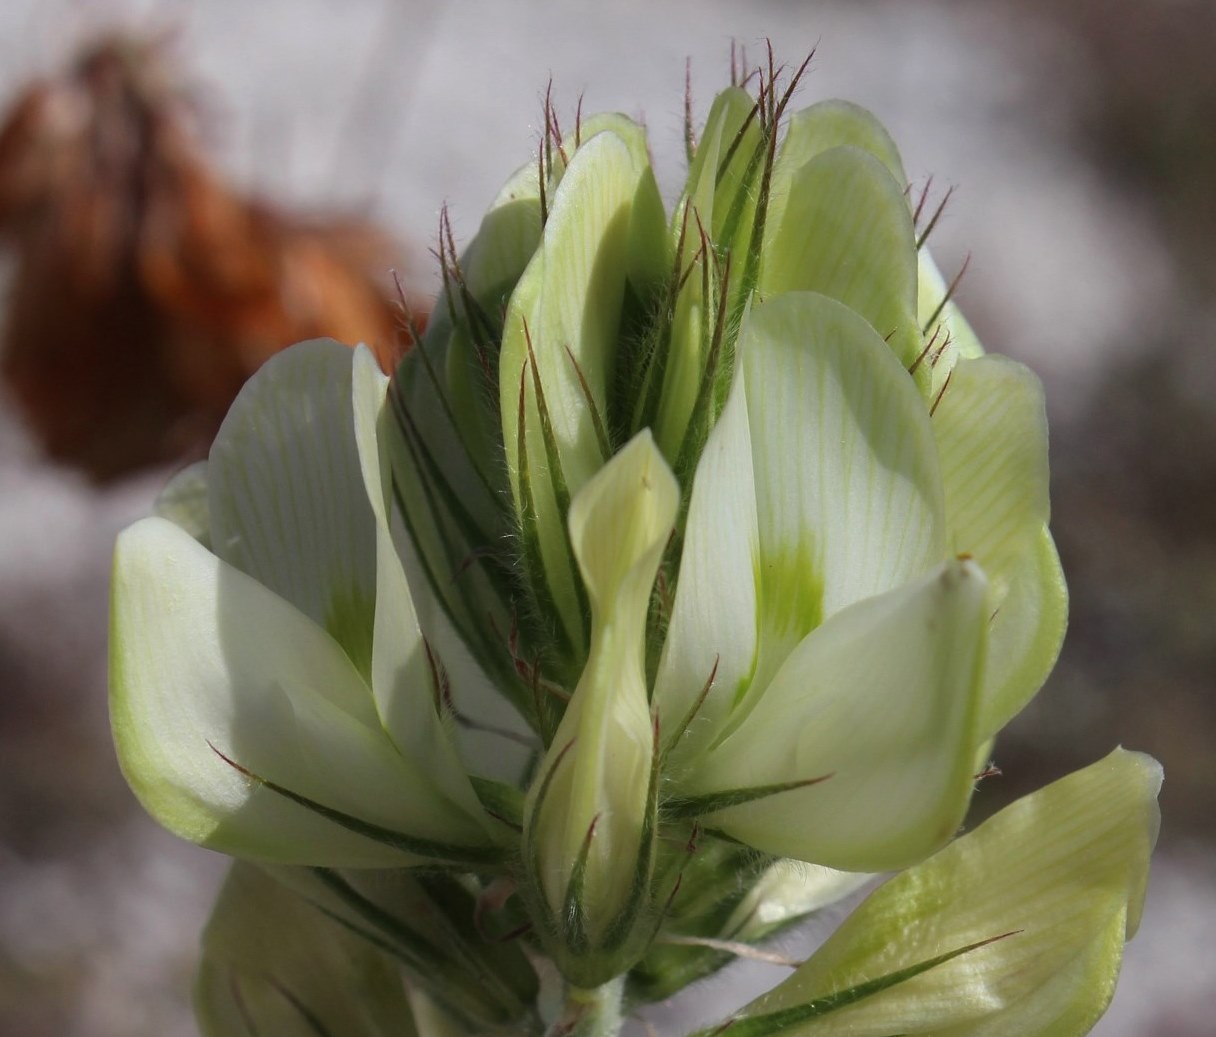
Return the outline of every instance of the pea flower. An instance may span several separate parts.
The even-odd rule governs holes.
[[[824,945],[788,979],[717,1030],[737,1037],[767,1033],[833,1035],[939,1034],[973,1035],[1084,1034],[1099,1019],[1113,993],[1123,942],[1134,934],[1141,918],[1149,855],[1159,827],[1155,798],[1161,782],[1161,767],[1146,755],[1117,750],[1108,757],[1012,805],[917,868],[904,872],[871,895]],[[1016,928],[997,934],[990,928],[995,917]]]
[[[1148,759],[1120,751],[954,842],[995,736],[1041,686],[1063,638],[1067,595],[1048,528],[1047,434],[1041,385],[1022,365],[984,353],[924,246],[936,218],[911,201],[896,146],[869,112],[835,100],[786,116],[801,69],[785,83],[771,64],[754,97],[737,84],[716,97],[698,143],[689,126],[689,180],[668,220],[640,126],[619,114],[582,119],[564,136],[548,103],[539,157],[510,178],[462,255],[441,224],[442,293],[426,330],[389,381],[365,349],[307,342],[270,361],[238,398],[205,465],[182,474],[115,551],[111,712],[119,756],[130,784],[155,818],[184,837],[239,857],[207,937],[197,1003],[208,1034],[520,1028],[612,1034],[625,1007],[664,997],[880,872],[898,871],[818,954],[766,998],[722,1024],[753,1037],[791,1033],[1082,1033],[1102,1011],[1138,911],[1155,830],[1158,769]],[[264,932],[326,951],[315,959],[260,944]],[[558,1010],[539,994],[549,961],[566,992]],[[399,965],[408,985],[378,984]]]

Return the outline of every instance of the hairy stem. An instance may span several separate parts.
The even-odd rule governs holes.
[[[568,986],[565,999],[561,1013],[548,1029],[546,1037],[616,1037],[623,1024],[621,1003],[624,986],[624,975],[592,990]]]

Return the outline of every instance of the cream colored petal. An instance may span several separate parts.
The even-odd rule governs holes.
[[[1053,668],[1060,651],[1068,621],[1068,593],[1057,552],[1049,530],[1043,527],[1022,559],[990,624],[988,657],[985,670],[981,731],[991,737],[1012,719],[1040,689]]]
[[[761,298],[770,299],[788,291],[814,291],[840,301],[862,316],[908,369],[922,349],[917,316],[917,256],[912,218],[903,190],[883,164],[868,151],[846,145],[821,152],[790,176],[788,196],[780,220],[767,230],[759,286]]]
[[[1107,1005],[1119,966],[1124,939],[1134,935],[1142,908],[1149,856],[1157,836],[1161,765],[1141,754],[1117,750],[1103,760],[1018,801],[923,864],[896,877],[870,896],[813,957],[780,986],[750,1005],[743,1015],[758,1018],[781,1009],[792,1010],[973,944],[986,943],[844,1007],[774,1029],[749,1031],[820,1037],[886,1037],[892,1033],[962,1037],[1080,1037]]]
[[[212,547],[218,556],[288,601],[335,637],[362,673],[369,672],[376,572],[374,521],[363,484],[353,431],[351,404],[351,358],[349,348],[327,339],[300,343],[272,358],[251,378],[236,399],[211,448],[208,471]]]
[[[358,866],[412,863],[421,850],[360,834],[286,797],[242,770],[333,810],[416,840],[485,849],[487,841],[478,826],[455,810],[414,763],[401,756],[382,730],[365,683],[337,642],[297,609],[248,576],[209,553],[181,529],[162,519],[149,517],[122,533],[116,549],[112,605],[111,722],[123,772],[146,808],[165,826],[189,839],[229,853],[284,862]]]
[[[159,494],[153,506],[153,514],[171,521],[189,533],[205,547],[210,548],[210,522],[207,481],[207,461],[199,461],[186,467],[175,475]]]
[[[942,489],[931,425],[918,392],[882,340],[858,315],[838,302],[814,293],[791,293],[755,307],[741,337],[760,536],[757,577],[765,626],[796,629],[798,638],[847,604],[884,592],[924,573],[945,555]]]
[[[720,733],[740,695],[749,686],[756,662],[759,634],[757,615],[759,587],[754,575],[759,546],[757,506],[743,369],[738,365],[731,394],[698,462],[685,528],[676,594],[654,688],[654,702],[667,738],[677,737],[685,720],[696,714],[673,750],[673,766],[697,757]]]
[[[707,796],[718,790],[767,787],[790,782],[824,780],[707,815],[703,822],[766,852],[851,871],[877,871],[910,865],[946,842],[961,823],[971,792],[986,623],[984,574],[971,562],[951,562],[919,580],[841,611],[811,633],[789,656],[748,716],[689,779],[683,794]]]

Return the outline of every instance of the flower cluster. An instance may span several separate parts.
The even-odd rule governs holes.
[[[462,255],[442,232],[443,289],[431,321],[390,381],[365,349],[310,341],[269,362],[238,397],[205,464],[184,472],[117,546],[113,602],[112,717],[126,777],[150,813],[176,833],[239,858],[206,936],[197,1007],[208,1035],[408,1032],[428,1030],[614,1033],[625,1007],[666,996],[881,872],[896,871],[792,977],[721,1025],[742,1034],[1081,1034],[1102,1013],[1139,910],[1156,821],[1157,764],[1122,749],[955,839],[995,735],[1041,686],[1063,639],[1067,596],[1048,526],[1047,434],[1041,385],[1023,366],[983,352],[923,245],[935,219],[911,198],[896,146],[869,112],[834,100],[786,116],[799,77],[769,70],[753,95],[738,84],[718,95],[689,158],[689,179],[669,219],[656,184],[643,128],[619,114],[582,119],[564,136],[549,106],[540,156],[508,181]],[[537,992],[557,975],[566,994],[557,1008]]]

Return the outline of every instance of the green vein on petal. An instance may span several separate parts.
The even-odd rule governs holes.
[[[810,634],[788,656],[750,712],[673,794],[699,797],[723,789],[776,784],[792,775],[832,775],[827,780],[741,807],[730,807],[706,818],[705,823],[763,851],[850,871],[877,871],[911,864],[947,841],[962,820],[971,792],[987,614],[985,578],[973,562],[952,561],[922,578],[838,612]]]
[[[938,562],[945,552],[942,490],[932,429],[920,396],[882,339],[856,313],[830,298],[812,293],[790,293],[755,307],[741,335],[760,537],[757,571],[762,627],[771,636],[794,644],[818,621],[854,601],[900,586]],[[804,581],[821,592],[819,608],[814,608],[815,591],[800,590],[801,610],[791,616],[788,600],[793,579]],[[795,625],[786,631],[778,622],[783,616]],[[790,561],[800,568],[791,574]]]
[[[364,675],[370,666],[376,567],[373,517],[362,483],[351,414],[351,361],[349,349],[329,339],[299,344],[269,360],[239,393],[211,448],[207,477],[213,549],[220,558],[259,581],[331,632]]]
[[[1135,934],[1143,901],[1149,855],[1157,836],[1160,765],[1142,754],[1117,750],[1108,757],[1013,804],[924,863],[901,874],[873,893],[820,949],[786,981],[747,1008],[747,1014],[765,1014],[813,1001],[957,946],[1009,931],[1011,936],[839,1011],[830,1019],[782,1031],[789,1037],[882,1037],[893,1033],[958,1037],[1081,1037],[1106,1007],[1118,969],[1124,940]]]
[[[949,547],[954,552],[971,554],[979,560],[1001,598],[1018,564],[1049,519],[1047,421],[1041,382],[1025,366],[1002,357],[987,356],[974,359],[960,359],[954,368],[951,381],[934,412],[932,422],[937,443],[945,495]]]
[[[426,775],[398,753],[382,730],[369,689],[337,642],[304,614],[253,579],[207,552],[183,531],[163,519],[149,517],[122,533],[117,544],[112,604],[111,720],[123,772],[148,811],[178,835],[226,852],[288,863],[372,866],[411,863],[415,858],[354,834],[257,785],[222,760],[212,747],[254,772],[300,794],[368,822],[437,841],[485,845],[480,826],[454,809]]]
[[[1041,526],[1030,548],[1021,559],[990,626],[988,659],[986,664],[981,729],[985,737],[992,736],[1019,712],[1041,687],[1054,666],[1063,641],[1068,619],[1068,593],[1056,548],[1049,531]]]
[[[779,222],[773,223],[766,237],[759,287],[761,297],[769,299],[785,291],[814,291],[838,300],[864,317],[908,369],[923,347],[917,319],[917,256],[912,218],[902,187],[878,159],[858,147],[842,146],[819,153],[790,176],[788,196]]]

